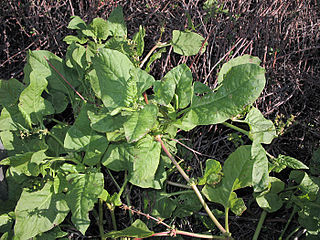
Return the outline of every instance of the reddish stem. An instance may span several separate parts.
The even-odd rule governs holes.
[[[145,104],[149,104],[146,92],[143,93],[143,94],[145,102],[147,103]]]
[[[87,102],[81,94],[72,86],[60,72],[50,63],[46,56],[44,56],[44,57],[50,66],[52,68],[53,68],[56,73],[67,83],[80,98],[85,102]]]

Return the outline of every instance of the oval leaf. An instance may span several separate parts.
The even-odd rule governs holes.
[[[124,129],[126,138],[129,143],[135,142],[137,141],[147,134],[152,128],[155,125],[158,111],[158,109],[155,105],[149,104],[148,104],[138,111],[134,112],[124,124]]]

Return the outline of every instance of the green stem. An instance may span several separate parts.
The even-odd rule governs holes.
[[[285,240],[289,240],[293,238],[290,238],[302,227],[300,226],[298,227],[291,232],[286,238]]]
[[[200,234],[187,232],[186,231],[176,230],[176,234],[181,235],[188,236],[196,238],[200,238],[213,239],[226,239],[226,237],[224,236],[216,236],[204,234]]]
[[[232,129],[242,133],[248,136],[249,137],[250,137],[249,135],[249,131],[247,131],[234,125],[227,122],[223,122],[222,124]]]
[[[52,120],[51,118],[52,121],[57,123],[61,125],[67,126],[68,124],[53,118]]]
[[[101,199],[99,199],[99,231],[101,240],[104,240],[104,235],[103,220],[103,200]]]
[[[172,162],[176,167],[179,172],[183,177],[191,186],[205,210],[214,223],[224,235],[228,235],[229,237],[229,234],[223,227],[215,217],[203,198],[200,192],[195,183],[193,183],[191,182],[189,177],[180,166],[172,156],[167,149],[164,144],[160,136],[159,135],[155,137],[157,141],[160,142],[162,149],[170,159]]]
[[[144,59],[142,61],[139,67],[142,68],[145,63],[152,54],[157,48],[160,48],[165,47],[170,45],[166,43],[164,43],[158,42],[148,53]]]
[[[167,184],[174,186],[177,186],[178,187],[190,189],[191,187],[188,185],[178,183],[170,181],[167,180],[167,182],[166,180]]]
[[[113,176],[109,169],[107,167],[107,171],[112,180],[116,186],[118,190],[119,192],[120,190],[121,189],[119,185]]]
[[[263,212],[261,214],[257,227],[255,231],[255,233],[252,239],[253,240],[258,240],[259,235],[264,222],[267,215],[267,213],[264,209]]]
[[[109,209],[111,214],[112,222],[114,231],[117,231],[117,226],[116,219],[114,211],[114,209]]]
[[[225,208],[225,228],[228,233],[229,231],[229,227],[228,218],[229,212],[229,208],[227,208],[229,207]]]
[[[297,208],[295,204],[293,208],[293,209],[287,222],[279,238],[279,240],[282,240],[282,238],[288,227],[291,222],[293,217],[296,213],[298,209]]]
[[[48,130],[48,134],[63,148],[64,148],[64,145],[60,139],[59,139],[53,134],[49,131]]]

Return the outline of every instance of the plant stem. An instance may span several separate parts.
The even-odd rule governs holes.
[[[63,148],[64,148],[64,144],[62,143],[60,139],[59,139],[53,134],[49,131],[48,130],[48,134]]]
[[[164,43],[158,42],[148,53],[145,58],[144,58],[139,66],[141,69],[145,63],[154,51],[158,48],[165,47],[169,45],[166,43]]]
[[[226,237],[224,236],[216,236],[204,234],[200,234],[187,232],[179,230],[176,230],[176,234],[180,235],[191,236],[189,237],[199,238],[214,239],[226,239]]]
[[[252,239],[253,240],[258,240],[259,235],[265,219],[267,214],[267,213],[264,209],[262,213],[261,213],[259,221],[257,227],[255,231],[255,233]]]
[[[86,103],[87,103],[87,99],[86,101],[83,96],[72,86],[69,82],[50,62],[45,55],[44,57],[49,65],[50,65],[51,69],[52,67],[56,73],[66,82],[79,97]]]
[[[296,213],[297,212],[297,208],[295,204],[293,208],[293,209],[287,222],[279,238],[279,240],[282,240],[282,238],[288,227],[291,222],[293,217]]]
[[[227,239],[227,237],[223,236],[216,236],[204,234],[200,234],[187,232],[179,230],[174,230],[176,231],[170,231],[164,232],[155,233],[151,236],[149,237],[155,237],[168,236],[172,236],[172,233],[174,232],[174,234],[173,236],[178,235],[182,235],[191,237],[195,238],[206,239]],[[141,239],[143,238],[138,238]]]
[[[191,186],[205,210],[214,223],[219,229],[223,234],[225,234],[229,235],[229,234],[223,227],[215,217],[203,198],[200,192],[195,183],[191,182],[189,177],[180,166],[172,156],[167,149],[164,144],[162,140],[160,135],[157,135],[156,138],[157,141],[160,142],[161,146],[163,150],[167,155],[176,167],[179,172],[183,177]]]
[[[298,227],[291,232],[286,238],[285,240],[289,240],[293,238],[290,238],[302,227],[300,226]],[[296,237],[295,239],[297,239]]]
[[[104,235],[103,220],[103,200],[101,199],[99,199],[99,231],[101,239],[102,240],[104,239]]]
[[[192,188],[188,185],[177,183],[170,181],[167,180],[167,182],[166,180],[167,184],[174,186],[180,187],[183,188],[191,189]]]
[[[109,209],[111,214],[112,222],[114,231],[117,231],[117,226],[116,219],[114,211],[114,209]]]
[[[59,124],[67,126],[68,124],[53,118],[51,119],[54,123],[55,122]]]
[[[120,187],[118,183],[117,182],[108,168],[106,168],[107,171],[112,180],[116,186],[118,190],[119,192],[121,188]]]
[[[227,122],[223,122],[222,124],[232,129],[242,133],[248,136],[249,138],[249,132],[245,130],[234,125]]]
[[[229,231],[229,227],[228,218],[229,212],[229,208],[225,208],[225,228],[228,233]]]

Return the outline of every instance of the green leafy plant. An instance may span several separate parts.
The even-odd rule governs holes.
[[[68,218],[67,224],[84,235],[92,222],[89,217],[91,211],[96,220],[101,239],[123,237],[143,238],[153,236],[185,235],[200,238],[232,239],[228,221],[229,210],[239,216],[247,209],[243,199],[237,197],[236,190],[252,186],[256,201],[264,210],[254,238],[258,237],[266,212],[276,211],[286,202],[297,212],[302,226],[307,228],[310,234],[318,234],[319,217],[312,208],[318,208],[319,194],[319,179],[306,173],[307,166],[292,157],[283,156],[273,157],[266,152],[262,144],[270,144],[277,134],[272,121],[265,119],[260,111],[252,105],[265,87],[265,73],[258,58],[247,55],[233,59],[223,65],[218,76],[218,86],[213,90],[199,82],[193,82],[192,73],[187,64],[181,64],[173,68],[159,81],[149,74],[152,63],[161,56],[167,46],[172,46],[175,53],[187,56],[199,54],[206,49],[205,38],[193,32],[174,30],[170,42],[159,42],[144,56],[144,41],[145,31],[142,25],[131,40],[128,35],[121,7],[117,7],[111,14],[107,21],[96,17],[89,25],[75,15],[67,26],[77,34],[67,36],[64,40],[68,45],[66,56],[62,59],[47,51],[30,51],[24,71],[24,84],[14,79],[0,81],[0,137],[8,154],[7,158],[1,161],[1,165],[9,165],[6,175],[9,191],[8,200],[0,204],[0,232],[4,233],[1,239],[10,239],[13,235],[19,239],[49,239],[65,237],[61,224]],[[191,179],[174,156],[177,152],[175,137],[179,129],[187,132],[199,125],[223,124],[248,137],[253,144],[239,146],[223,164],[213,159],[207,159],[204,175]],[[205,210],[222,235],[214,236],[209,233],[199,234],[185,232],[165,223],[165,219],[190,216],[201,209]],[[118,232],[115,213],[116,207],[121,207],[133,214],[138,214],[152,219],[166,228],[164,232],[154,233],[142,220],[137,220],[129,227]],[[125,190],[129,184],[142,188],[145,212],[152,206],[151,212],[145,213],[130,206],[130,199]],[[297,185],[287,187],[280,179],[269,177],[270,171],[279,172],[287,167],[293,168],[290,177]],[[104,205],[109,210],[114,230],[105,234],[104,226]],[[103,168],[107,171],[118,191],[113,192],[105,188]],[[171,183],[167,178],[177,170],[181,174],[183,183]],[[211,210],[204,199],[224,206],[224,214],[216,210]],[[184,187],[185,191],[166,193],[166,184]],[[73,118],[67,121],[56,119],[65,111],[72,112]],[[121,172],[124,176],[120,183],[113,176],[114,172]],[[248,130],[236,127],[237,122],[248,125]],[[224,227],[216,218],[225,214]],[[312,222],[312,227],[306,226],[308,221]]]

